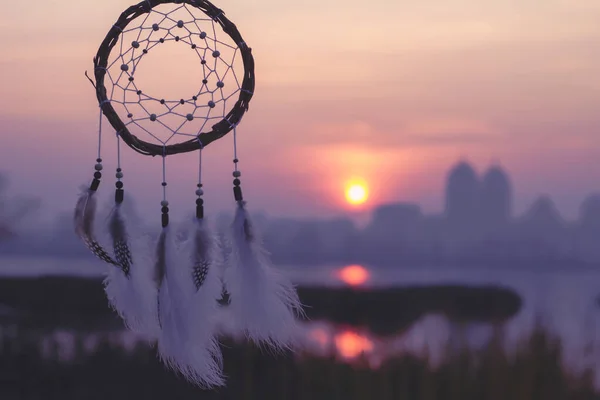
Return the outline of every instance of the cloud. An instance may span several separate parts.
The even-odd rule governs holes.
[[[432,119],[410,120],[406,121],[393,128],[384,128],[363,120],[359,120],[344,122],[331,122],[316,124],[306,130],[304,141],[308,140],[312,145],[328,145],[338,143],[348,145],[362,146],[366,148],[395,147],[403,148],[414,147],[470,146],[476,146],[489,144],[503,140],[503,136],[484,123],[477,121],[454,119]]]

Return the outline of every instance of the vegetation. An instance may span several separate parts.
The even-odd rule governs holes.
[[[501,330],[487,347],[479,351],[448,352],[441,365],[434,365],[427,356],[420,358],[409,356],[386,361],[376,369],[369,368],[366,358],[349,365],[334,356],[319,358],[304,354],[273,356],[248,345],[224,343],[225,369],[229,377],[227,387],[211,391],[195,388],[164,368],[157,360],[155,350],[142,343],[129,352],[111,343],[106,335],[92,353],[85,348],[82,334],[75,335],[75,352],[69,360],[63,360],[57,342],[50,342],[43,352],[36,336],[27,331],[20,331],[10,339],[6,334],[1,342],[0,373],[0,397],[4,400],[56,399],[65,400],[195,399],[330,400],[600,400],[600,392],[594,389],[592,369],[576,374],[568,370],[563,364],[560,342],[539,328],[510,356],[503,350]]]
[[[466,285],[429,285],[427,286],[397,287],[378,290],[365,290],[350,288],[300,287],[298,291],[306,312],[310,320],[326,320],[339,324],[368,327],[372,332],[381,335],[392,335],[407,329],[423,316],[432,313],[443,314],[454,321],[498,323],[509,319],[518,313],[522,305],[522,298],[511,289],[494,286],[473,287]],[[13,278],[0,278],[0,303],[20,312],[15,316],[21,325],[27,325],[31,327],[52,329],[56,326],[82,331],[117,330],[122,328],[122,322],[108,306],[102,283],[99,279],[55,276],[57,277]]]

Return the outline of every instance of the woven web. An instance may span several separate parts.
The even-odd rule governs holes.
[[[213,125],[225,117],[237,100],[236,94],[240,91],[243,64],[237,44],[209,17],[200,10],[186,4],[175,6],[171,5],[161,5],[152,9],[148,14],[133,21],[121,34],[119,42],[115,45],[108,63],[106,87],[109,100],[131,133],[148,142],[165,145],[186,141],[210,130]],[[154,53],[161,56],[151,56],[159,62],[151,80],[147,78],[146,68],[153,67],[150,61],[141,68],[141,62]],[[175,82],[179,91],[169,97],[163,97],[165,92],[173,92],[172,88],[160,88],[160,83],[165,81]],[[182,57],[173,56],[173,46],[182,46],[191,56]],[[197,65],[182,65],[183,61],[196,60]],[[169,69],[169,74],[159,70]],[[146,79],[139,79],[142,74]],[[180,54],[183,48],[178,48]]]

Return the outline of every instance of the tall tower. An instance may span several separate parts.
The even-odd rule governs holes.
[[[482,181],[480,199],[480,207],[479,212],[483,227],[486,232],[494,232],[505,227],[509,222],[512,215],[512,187],[508,176],[500,166],[492,166],[486,172],[483,177]]]
[[[445,214],[452,234],[457,234],[462,238],[467,238],[472,236],[477,233],[477,226],[480,185],[477,175],[473,167],[464,160],[453,167],[448,174],[446,189],[446,195]]]

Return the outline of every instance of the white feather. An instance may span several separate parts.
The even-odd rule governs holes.
[[[231,302],[229,306],[232,317],[232,323],[235,328],[244,332],[247,338],[260,345],[264,344],[275,350],[291,349],[297,345],[299,337],[296,317],[302,313],[302,307],[295,289],[289,279],[271,265],[268,252],[264,248],[256,232],[252,232],[252,238],[248,241],[244,226],[248,216],[242,203],[237,208],[232,230],[232,235],[231,239],[232,249],[227,267],[224,274],[227,289],[230,295]]]
[[[194,249],[193,241],[194,235],[176,252],[172,236],[167,232],[166,253],[166,274],[160,290],[160,319],[162,327],[162,334],[159,341],[159,352],[162,360],[170,367],[184,376],[187,380],[201,387],[212,387],[225,385],[222,373],[222,357],[218,343],[214,337],[217,320],[217,300],[220,294],[220,286],[215,267],[210,269],[204,285],[197,292],[192,273],[192,253]]]
[[[160,327],[158,323],[157,288],[152,276],[152,265],[154,261],[151,256],[154,250],[151,246],[149,236],[144,236],[130,241],[133,261],[129,277],[125,276],[121,270],[111,267],[104,282],[106,295],[110,303],[123,319],[127,327],[133,331],[142,335],[147,339],[156,340],[160,333]]]
[[[123,271],[114,266],[110,266],[105,282],[105,291],[110,304],[119,314],[128,328],[143,336],[147,339],[154,340],[158,339],[160,328],[158,322],[157,297],[157,289],[152,274],[154,250],[149,235],[142,233],[140,227],[130,223],[128,216],[133,212],[127,199],[120,205],[114,205],[109,214],[108,218],[115,212],[117,207],[121,208],[119,212],[128,233],[128,242],[132,257],[132,263],[129,276],[125,276]],[[108,231],[103,230],[104,241],[111,243]]]

